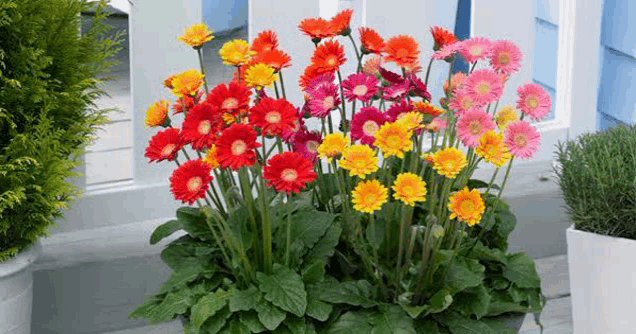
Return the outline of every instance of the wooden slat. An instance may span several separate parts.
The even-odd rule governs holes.
[[[112,151],[98,152],[87,153],[85,157],[86,165],[86,181],[87,185],[114,181],[118,181],[130,179],[133,177],[132,168],[132,148]]]
[[[98,152],[108,150],[113,150],[125,148],[130,148],[132,144],[133,131],[131,121],[120,121],[122,122],[109,123],[102,127],[96,134],[98,138],[92,145],[87,148],[89,152]]]
[[[601,40],[603,44],[627,54],[636,59],[636,3],[632,0],[605,0],[603,12],[603,24]]]

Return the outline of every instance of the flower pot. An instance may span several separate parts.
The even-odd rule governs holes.
[[[634,316],[636,308],[636,262],[633,257],[636,253],[636,241],[622,238],[612,237],[576,230],[572,226],[566,230],[568,250],[568,257],[573,323],[574,333],[636,333],[636,320]]]
[[[41,243],[39,241],[14,257],[4,262],[0,262],[0,333],[7,334],[27,334],[31,333],[30,328],[31,323],[33,282],[32,265],[39,256],[42,249]]]

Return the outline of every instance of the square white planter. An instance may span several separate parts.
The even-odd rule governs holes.
[[[577,230],[572,226],[566,231],[570,280],[570,288],[572,304],[573,328],[575,334],[594,333],[636,333],[636,241],[622,238],[611,237]]]

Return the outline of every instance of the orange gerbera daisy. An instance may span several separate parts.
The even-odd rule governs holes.
[[[351,33],[350,24],[351,18],[353,13],[353,9],[345,9],[334,16],[329,22],[332,30],[334,34],[338,35],[347,36]]]
[[[479,192],[475,188],[469,191],[468,187],[465,187],[449,197],[448,209],[452,212],[449,217],[451,219],[457,218],[457,220],[465,222],[470,226],[477,224],[481,219],[481,215],[485,210],[485,204]]]
[[[318,46],[315,50],[313,55],[311,59],[312,64],[320,68],[324,71],[331,71],[331,72],[339,70],[340,66],[344,64],[346,61],[344,49],[344,46],[337,41],[329,40]]]
[[[458,41],[454,34],[449,31],[438,26],[430,28],[430,30],[434,40],[434,51],[438,51],[440,49],[444,46],[452,44]]]
[[[272,30],[265,30],[258,34],[256,38],[252,41],[251,50],[259,54],[266,51],[273,50],[277,49],[278,45],[278,41],[277,34]]]
[[[387,54],[386,61],[391,61],[402,67],[408,67],[418,61],[420,51],[417,42],[413,37],[406,35],[398,35],[387,40],[384,49]]]
[[[176,38],[185,44],[190,46],[196,49],[201,47],[204,44],[212,40],[214,37],[206,25],[202,23],[198,23],[191,26],[185,29],[183,35]]]
[[[205,191],[208,189],[210,181],[214,178],[210,175],[211,167],[205,163],[200,159],[192,160],[186,162],[176,169],[169,178],[170,184],[170,190],[176,199],[191,205],[198,199],[205,197]]]
[[[488,131],[481,136],[478,140],[478,145],[475,149],[475,154],[478,156],[483,158],[485,162],[491,163],[497,167],[500,167],[511,159],[511,156],[503,140],[503,136],[501,133],[497,133],[493,131]]]
[[[172,93],[176,96],[180,98],[186,95],[192,96],[196,94],[197,90],[203,85],[204,78],[201,72],[191,69],[180,73],[174,76],[171,82],[172,88]]]
[[[291,67],[291,57],[286,53],[282,51],[274,49],[274,50],[263,51],[259,56],[259,60],[269,66],[275,69],[276,72],[280,72],[284,68]]]
[[[212,146],[206,153],[205,157],[203,158],[203,162],[207,163],[210,167],[214,169],[219,167],[219,165],[217,157],[216,147],[217,146],[213,145]]]
[[[168,111],[168,107],[169,103],[167,100],[162,100],[155,102],[148,107],[145,114],[144,123],[146,127],[150,128],[158,126],[165,126],[169,125]]]
[[[379,54],[383,51],[385,44],[384,39],[374,29],[366,27],[360,27],[359,30],[361,42],[362,53],[366,54],[370,53]]]
[[[305,90],[308,86],[311,81],[319,76],[328,72],[324,69],[318,66],[312,64],[311,66],[306,67],[304,72],[300,77],[299,81],[299,85]]]
[[[425,115],[429,115],[433,117],[431,118],[437,117],[445,113],[447,111],[436,107],[431,104],[424,101],[415,101],[413,104],[414,108],[414,112],[415,111]]]
[[[331,37],[335,36],[330,22],[322,18],[309,18],[304,20],[299,24],[299,28],[302,32],[310,37],[314,43],[318,43],[324,38]]]

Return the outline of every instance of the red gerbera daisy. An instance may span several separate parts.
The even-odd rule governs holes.
[[[414,111],[414,105],[410,102],[405,99],[398,102],[394,102],[385,113],[389,121],[394,122],[402,116],[402,115],[412,111]]]
[[[359,30],[360,35],[362,52],[366,54],[369,53],[379,54],[383,51],[385,44],[384,40],[374,29],[366,27],[360,27]]]
[[[286,130],[290,130],[294,128],[294,122],[298,117],[296,109],[290,102],[282,98],[277,100],[270,98],[263,98],[255,106],[250,109],[249,120],[253,126],[261,128],[264,134],[268,136],[279,136]]]
[[[273,50],[277,49],[278,45],[278,41],[277,34],[272,30],[266,30],[259,33],[256,38],[252,41],[251,50],[256,52],[259,54],[266,51]]]
[[[144,154],[145,157],[149,158],[150,162],[157,161],[167,160],[171,161],[175,159],[177,153],[183,145],[182,139],[179,135],[179,130],[176,128],[167,128],[167,129],[157,132],[150,140]]]
[[[205,191],[208,189],[210,181],[214,178],[210,175],[211,167],[200,159],[187,161],[175,170],[173,172],[169,179],[170,183],[170,189],[175,198],[191,205],[198,199],[205,197]]]
[[[335,35],[332,28],[330,22],[322,18],[309,18],[304,20],[299,24],[299,28],[302,32],[310,37],[314,43],[318,43],[321,39],[329,37],[333,37]]]
[[[434,40],[434,51],[437,51],[443,47],[457,42],[457,39],[454,34],[449,31],[438,26],[430,28],[430,30]]]
[[[417,41],[413,37],[406,35],[398,35],[387,40],[384,49],[387,54],[386,61],[391,61],[402,67],[407,67],[417,61],[420,53]]]
[[[261,61],[267,65],[273,68],[278,72],[283,68],[291,67],[291,57],[283,51],[277,50],[269,50],[267,51],[263,51],[259,56]]]
[[[328,40],[316,48],[313,55],[311,59],[312,64],[320,68],[325,72],[332,71],[337,71],[341,65],[343,65],[346,61],[344,49],[343,45],[338,42],[339,41]]]
[[[225,168],[229,167],[236,171],[243,166],[252,166],[256,161],[255,148],[262,146],[256,142],[257,134],[253,128],[244,124],[233,124],[222,132],[215,144],[217,148],[217,159],[221,167]]]
[[[206,98],[205,102],[224,113],[227,112],[235,116],[241,111],[249,108],[249,102],[251,94],[251,90],[243,84],[239,84],[235,82],[230,82],[229,85],[222,83],[214,87]]]
[[[306,67],[304,72],[301,76],[299,80],[299,84],[305,91],[308,86],[312,80],[322,75],[323,74],[328,73],[322,68],[317,66],[313,64],[307,67]]]
[[[350,24],[351,18],[353,13],[353,9],[345,9],[334,16],[329,22],[332,30],[334,34],[339,35],[347,36],[351,33]]]
[[[192,107],[194,107],[194,105],[198,104],[201,99],[203,95],[203,91],[198,91],[195,97],[190,96],[185,94],[182,98],[178,98],[174,104],[172,105],[173,113],[173,114],[177,114],[183,112],[183,107],[185,104],[185,108],[186,112],[189,112]]]
[[[305,131],[300,131],[293,139],[293,145],[294,151],[300,153],[314,163],[315,163],[318,157],[318,148],[322,142],[322,137],[320,132],[312,131],[313,132]]]
[[[210,104],[205,102],[203,102],[194,106],[187,114],[183,122],[181,133],[181,137],[186,143],[190,143],[193,149],[199,150],[211,147],[214,141],[221,122],[219,111]]]
[[[307,183],[312,182],[316,179],[316,174],[313,169],[311,161],[298,152],[284,152],[274,156],[269,159],[268,163],[264,168],[264,178],[269,181],[267,186],[272,186],[279,192],[285,192],[289,194],[293,192],[298,193],[305,188]]]

